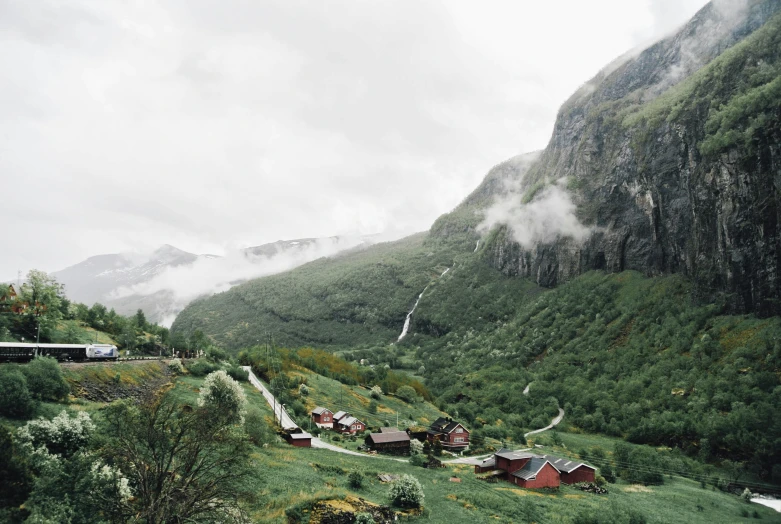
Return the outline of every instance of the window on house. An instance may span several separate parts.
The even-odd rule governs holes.
[[[456,429],[456,433],[462,433],[464,432],[463,428],[460,428],[460,427]]]
[[[351,428],[353,430],[357,429],[356,428],[356,425],[352,425]]]
[[[460,443],[464,442],[464,438],[462,437],[455,437],[453,441],[457,443],[462,442]]]

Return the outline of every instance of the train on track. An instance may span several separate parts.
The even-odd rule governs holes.
[[[59,361],[94,361],[117,360],[119,356],[119,351],[115,345],[107,344],[43,344],[8,342],[0,342],[0,362],[27,362],[38,356],[47,356],[55,358]]]

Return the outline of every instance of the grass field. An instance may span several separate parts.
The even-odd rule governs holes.
[[[407,403],[396,397],[385,394],[377,401],[377,414],[369,412],[369,406],[371,402],[370,390],[359,386],[347,386],[337,381],[317,374],[305,369],[291,371],[291,375],[305,378],[310,393],[302,398],[308,412],[318,406],[326,407],[334,413],[341,410],[347,411],[364,422],[371,428],[376,428],[389,425],[404,428],[412,426],[427,426],[437,418],[446,415],[433,405],[422,400],[411,404]],[[298,423],[307,428],[309,416],[297,416]]]

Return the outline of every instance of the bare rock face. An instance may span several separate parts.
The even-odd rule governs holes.
[[[635,270],[648,274],[683,273],[694,279],[698,293],[709,300],[720,294],[732,311],[768,315],[781,314],[779,287],[781,236],[779,230],[781,183],[781,104],[763,101],[762,114],[753,113],[761,105],[742,103],[761,90],[771,91],[773,81],[779,79],[779,36],[781,1],[710,3],[677,33],[637,55],[612,64],[577,92],[561,109],[550,144],[533,165],[516,169],[515,176],[522,188],[540,184],[566,183],[577,209],[577,218],[592,231],[581,243],[565,237],[526,248],[516,242],[508,225],[491,234],[483,255],[503,273],[531,278],[541,286],[553,286],[592,269],[612,271]],[[710,120],[728,105],[734,127],[718,130]],[[495,173],[471,198],[500,194]],[[513,163],[502,165],[502,177],[511,179]]]

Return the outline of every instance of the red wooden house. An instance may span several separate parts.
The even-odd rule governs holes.
[[[561,482],[568,484],[573,484],[579,482],[595,482],[596,468],[576,460],[572,460],[551,455],[542,455],[542,457],[547,459],[560,473]]]
[[[515,452],[505,449],[500,449],[494,456],[475,465],[475,473],[486,473],[497,476],[520,487],[529,488],[544,488],[559,487],[561,481],[570,484],[577,482],[594,482],[596,468],[581,462],[548,455],[537,455],[522,451]]]
[[[325,426],[329,427],[329,428],[333,427],[333,413],[329,409],[322,407],[316,407],[311,413],[312,420],[318,427]]]
[[[353,434],[364,431],[366,428],[365,424],[356,418],[351,416],[347,413],[334,422],[334,428],[341,433],[346,434]]]
[[[469,431],[461,424],[449,418],[440,417],[433,423],[428,431],[426,437],[429,442],[433,444],[438,439],[443,448],[456,451],[466,449],[469,445]]]

